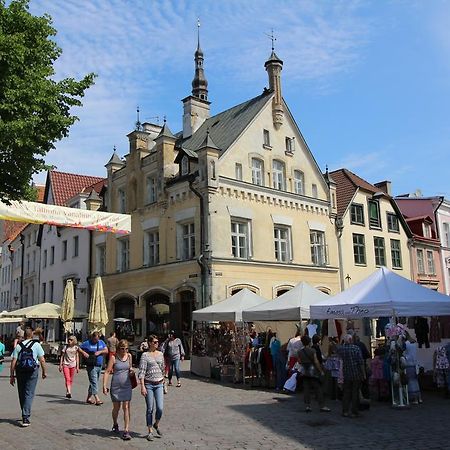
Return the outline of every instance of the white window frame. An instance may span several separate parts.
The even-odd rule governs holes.
[[[450,246],[450,223],[446,222],[444,222],[443,225],[443,246],[447,247],[448,249]]]
[[[263,129],[263,147],[267,148],[271,148],[270,131],[266,129]]]
[[[122,214],[126,213],[126,207],[127,209],[126,202],[126,192],[124,188],[119,188],[118,191],[118,207],[119,213],[123,213]]]
[[[432,232],[431,225],[428,223],[423,223],[423,236],[426,238],[432,238]]]
[[[239,259],[248,259],[252,256],[251,253],[251,221],[246,219],[238,218],[231,218],[230,228],[231,234],[231,253],[234,258]],[[243,239],[244,245],[240,245]],[[243,229],[239,228],[243,227]]]
[[[291,261],[291,256],[292,252],[291,247],[291,231],[290,227],[276,224],[274,226],[274,255],[277,262],[283,263],[287,263]],[[286,235],[282,236],[283,232]]]
[[[295,150],[295,138],[287,137],[285,137],[285,149],[286,153],[291,154],[293,154]]]
[[[196,229],[195,224],[193,220],[181,222],[177,224],[178,244],[179,259],[184,260],[190,260],[195,258],[196,252]]]
[[[264,162],[262,159],[258,158],[253,158],[251,159],[252,169],[252,184],[260,186],[264,186],[265,181],[264,180]]]
[[[243,179],[243,168],[241,163],[235,163],[235,176],[236,180],[242,181]]]
[[[144,265],[149,266],[154,266],[160,264],[160,242],[159,229],[155,228],[144,231]]]
[[[274,189],[285,191],[286,189],[286,181],[285,166],[284,162],[277,159],[272,160],[272,174],[273,182],[272,184]]]
[[[434,255],[432,250],[428,250],[426,251],[427,259],[427,266],[428,274],[430,275],[434,275],[436,274],[434,258]]]
[[[304,195],[305,191],[305,179],[304,174],[305,173],[300,170],[294,170],[294,191],[295,193],[300,195]]]
[[[325,234],[323,231],[317,230],[310,230],[311,259],[313,265],[318,266],[327,266],[327,256]]]
[[[107,244],[104,243],[96,245],[96,273],[101,276],[105,274],[106,272],[106,245]]]
[[[118,271],[120,272],[124,272],[128,271],[130,266],[129,251],[130,241],[128,237],[124,238],[122,238],[117,240],[118,248]]]
[[[146,188],[147,204],[155,203],[157,200],[157,180],[156,176],[152,175],[151,175],[146,178]]]
[[[417,266],[418,274],[425,274],[425,266],[424,253],[423,249],[416,249],[416,254]]]

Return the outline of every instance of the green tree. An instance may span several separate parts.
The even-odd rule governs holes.
[[[82,106],[81,99],[84,95],[85,90],[93,84],[95,75],[91,73],[78,81],[73,78],[66,78],[59,81],[55,80],[54,63],[62,52],[54,40],[56,34],[50,15],[34,16],[29,12],[29,0],[13,0],[6,4],[4,0],[0,0],[0,200],[5,201],[29,198],[31,175],[47,168],[44,158],[57,141],[68,135],[70,126],[79,118],[71,114],[71,107]]]

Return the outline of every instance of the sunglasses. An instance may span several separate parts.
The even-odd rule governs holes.
[[[155,341],[151,341],[150,344],[156,344],[160,341],[157,340],[153,340]]]

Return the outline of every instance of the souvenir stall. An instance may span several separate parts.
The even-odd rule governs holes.
[[[193,312],[193,321],[197,322],[193,336],[193,353],[191,359],[191,372],[197,375],[208,377],[215,376],[219,378],[220,376],[231,377],[231,372],[234,380],[238,380],[241,376],[237,374],[243,369],[244,351],[246,344],[246,332],[242,319],[242,310],[249,308],[268,301],[245,288],[229,298],[202,309]]]
[[[310,306],[310,316],[317,319],[338,318],[354,319],[367,318],[377,318],[392,317],[385,331],[390,344],[388,348],[391,364],[390,370],[391,376],[392,401],[394,406],[406,406],[408,402],[408,396],[405,392],[406,379],[405,374],[405,362],[403,358],[402,360],[406,327],[397,324],[399,317],[413,317],[450,316],[450,297],[432,290],[423,287],[393,272],[383,266],[364,280],[344,291]]]

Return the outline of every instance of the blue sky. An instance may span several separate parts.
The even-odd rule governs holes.
[[[196,20],[201,19],[201,42],[205,55],[205,70],[209,85],[209,97],[213,114],[258,95],[267,84],[264,62],[269,56],[271,43],[266,35],[273,27],[276,38],[276,52],[284,62],[282,77],[283,95],[320,167],[334,169],[346,167],[371,182],[391,180],[394,195],[421,190],[424,195],[444,195],[450,199],[450,185],[447,175],[450,157],[450,0],[415,1],[299,0],[178,0],[31,0],[31,11],[35,14],[49,13],[58,32],[56,40],[64,52],[56,64],[57,77],[73,76],[78,78],[91,71],[99,74],[96,83],[85,96],[83,108],[75,111],[81,120],[72,127],[69,137],[57,143],[56,149],[48,154],[47,163],[56,165],[58,170],[103,176],[114,145],[121,156],[127,154],[128,144],[126,134],[133,130],[138,104],[141,111],[141,121],[153,121],[166,115],[171,131],[181,130],[182,108],[181,99],[190,94],[194,68],[193,56],[196,45]],[[42,173],[35,178],[39,183],[46,179]]]

